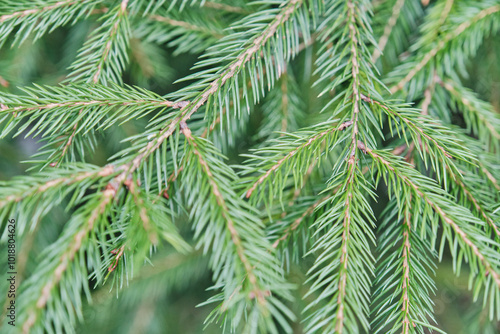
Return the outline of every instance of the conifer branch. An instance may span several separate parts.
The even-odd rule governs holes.
[[[167,17],[155,14],[153,15],[149,15],[148,18],[171,26],[180,27],[191,31],[200,32],[208,34],[217,39],[224,37],[225,35],[219,32],[208,29],[204,27],[198,26],[191,23],[174,19]]]
[[[435,259],[450,262],[457,276],[467,266],[471,299],[483,298],[484,314],[500,319],[500,227],[498,223],[500,126],[492,78],[499,69],[489,65],[479,51],[482,44],[495,51],[500,8],[497,0],[456,1],[280,0],[222,2],[191,0],[118,0],[108,3],[98,0],[0,0],[0,46],[23,44],[21,49],[0,49],[0,138],[14,137],[1,143],[13,157],[31,154],[27,174],[0,183],[0,245],[12,237],[12,221],[21,247],[18,269],[17,324],[23,332],[73,333],[79,321],[86,333],[89,309],[99,307],[91,329],[110,328],[114,320],[137,330],[164,324],[151,314],[143,325],[138,319],[149,308],[164,307],[171,291],[190,299],[190,284],[214,291],[200,304],[213,306],[204,323],[217,323],[223,331],[242,333],[293,333],[298,313],[305,333],[408,333],[446,330],[437,326],[433,308]],[[21,171],[13,158],[4,154],[0,179]],[[123,292],[116,308],[110,306],[109,287]],[[133,318],[123,319],[132,304],[143,305]],[[286,279],[288,271],[302,287],[298,292]],[[490,328],[476,323],[466,328],[475,332]],[[388,100],[387,92],[400,95],[405,101]],[[61,80],[63,85],[36,84]],[[59,219],[62,208],[70,219]],[[3,320],[0,333],[10,326]],[[180,79],[175,75],[191,73]]]
[[[360,108],[361,95],[359,89],[360,85],[360,81],[358,77],[360,70],[358,55],[358,41],[359,37],[356,29],[355,6],[352,1],[347,1],[348,15],[349,37],[351,41],[351,56],[352,70],[351,68],[352,76],[353,106],[352,113],[352,117],[351,121],[353,126],[352,130],[351,159],[356,159],[355,155],[357,147],[358,124],[358,120]]]
[[[117,20],[114,24],[109,33],[109,39],[105,44],[102,57],[99,61],[95,73],[92,77],[92,83],[99,83],[100,81],[101,73],[109,55],[110,55],[113,44],[113,40],[118,33],[119,26],[120,24],[120,20]],[[125,15],[127,6],[129,0],[122,0],[120,5],[120,9],[118,15],[119,16]]]
[[[69,85],[58,87],[43,87],[25,88],[26,96],[16,96],[8,94],[0,94],[0,124],[6,122],[6,126],[0,134],[3,137],[20,125],[15,135],[19,135],[29,127],[28,135],[48,137],[54,142],[64,142],[63,147],[55,150],[51,148],[45,153],[50,155],[46,163],[57,167],[62,161],[64,155],[69,149],[76,135],[88,133],[90,127],[93,131],[107,128],[118,122],[124,123],[136,118],[140,118],[155,110],[169,108],[180,109],[187,104],[183,101],[177,102],[169,101],[147,90],[139,89],[124,88],[113,85],[109,87],[88,85]],[[72,97],[73,101],[68,101],[68,96]]]
[[[48,32],[52,31],[56,28],[69,23],[73,24],[77,21],[90,15],[95,7],[102,0],[64,0],[60,1],[54,0],[46,0],[27,4],[26,3],[8,2],[0,5],[0,12],[6,13],[0,16],[0,47],[5,42],[10,34],[17,29],[16,35],[14,39],[13,45],[18,45],[24,42],[28,37],[30,32],[34,33],[34,40],[38,39]]]
[[[457,101],[465,107],[469,113],[473,113],[473,116],[465,117],[471,128],[473,124],[479,123],[481,127],[485,128],[490,135],[487,137],[483,135],[485,131],[482,131],[480,127],[476,130],[480,138],[487,138],[482,140],[494,143],[500,141],[500,119],[488,104],[481,101],[470,92],[463,87],[461,87],[449,80],[441,81],[440,79],[439,84],[449,92],[455,101]],[[478,122],[473,122],[472,117],[477,118]],[[467,114],[464,110],[464,115],[468,115]]]
[[[49,11],[59,8],[73,5],[79,1],[69,0],[65,0],[67,1],[59,1],[51,5],[46,4],[48,5],[34,9],[28,9],[14,12],[0,16],[0,23],[9,20],[13,18],[17,18]],[[81,3],[83,1],[81,0],[80,0]]]
[[[473,206],[477,211],[493,230],[496,236],[500,241],[500,230],[496,224],[484,208],[474,196],[471,191],[471,190],[464,182],[460,177],[454,177],[454,181],[462,190],[467,199],[471,202]]]
[[[183,118],[183,121],[189,119],[193,113],[197,111],[208,99],[212,95],[215,93],[247,63],[253,56],[257,54],[269,39],[274,36],[278,27],[288,20],[293,11],[296,10],[296,7],[301,5],[302,0],[291,0],[281,11],[267,27],[260,36],[258,36],[253,40],[252,45],[243,52],[228,66],[226,70],[219,75],[217,79],[211,82],[209,86],[201,94],[196,97],[188,107]]]
[[[405,4],[405,0],[397,0],[393,7],[391,16],[388,21],[384,29],[383,35],[380,38],[378,42],[378,47],[374,51],[372,55],[372,62],[375,63],[379,59],[383,52],[386,46],[393,28],[397,22],[402,8]]]
[[[390,114],[399,118],[410,128],[417,132],[420,135],[435,145],[438,150],[442,152],[442,155],[446,157],[451,159],[453,156],[447,152],[445,148],[439,144],[437,139],[433,138],[423,131],[421,127],[413,121],[403,116],[382,103],[374,100],[364,95],[361,95],[361,98],[365,101],[379,106]]]
[[[104,22],[98,29],[93,32],[92,36],[81,49],[76,61],[69,68],[73,70],[68,79],[73,82],[100,83],[105,85],[110,81],[116,83],[121,83],[121,73],[125,67],[128,60],[128,50],[130,35],[131,35],[128,20],[128,16],[127,7],[129,0],[122,0],[120,4],[111,9],[103,16]]]
[[[432,313],[432,307],[433,303],[430,297],[435,288],[429,273],[433,268],[430,264],[432,259],[427,254],[426,246],[412,225],[412,220],[417,223],[420,219],[411,217],[411,207],[414,197],[410,196],[398,199],[399,203],[392,202],[385,211],[384,219],[378,229],[380,242],[378,246],[380,253],[376,276],[374,298],[372,302],[373,310],[372,314],[373,318],[372,322],[374,333],[401,333],[408,334],[422,331],[417,327],[429,325],[430,320],[434,321]],[[395,192],[394,196],[400,197],[402,195]]]
[[[471,240],[469,235],[465,232],[458,222],[450,217],[449,213],[440,205],[431,199],[430,195],[421,189],[422,185],[418,186],[411,178],[401,172],[401,165],[397,168],[390,162],[381,156],[380,152],[373,151],[369,148],[365,148],[367,153],[373,158],[379,161],[389,171],[399,178],[409,187],[428,205],[438,214],[442,221],[451,227],[452,229],[459,237],[471,250],[474,256],[477,257],[484,267],[487,273],[493,278],[494,282],[500,290],[500,270],[490,262],[492,258],[487,258],[481,249],[475,242]]]
[[[252,194],[254,190],[268,178],[274,172],[281,168],[285,163],[298,154],[300,154],[304,151],[307,151],[311,145],[316,144],[324,141],[326,136],[337,131],[343,131],[354,123],[351,121],[346,121],[339,126],[335,128],[331,128],[317,134],[309,138],[302,144],[289,151],[286,155],[273,165],[255,182],[252,185],[246,192],[246,197],[249,198]]]
[[[150,141],[141,149],[139,154],[134,159],[132,163],[132,170],[138,169],[142,161],[159,148],[164,141],[172,135],[181,122],[185,122],[214,95],[219,93],[222,88],[237,72],[241,71],[245,64],[255,57],[268,40],[273,37],[280,25],[287,21],[295,10],[302,4],[302,0],[291,0],[274,18],[259,35],[254,37],[250,45],[235,58],[231,63],[206,86],[206,88],[196,95],[189,103],[185,102],[179,114],[172,120],[168,126],[160,130],[155,139]]]
[[[351,156],[342,171],[335,175],[330,182],[329,187],[332,191],[338,187],[342,190],[335,193],[333,200],[334,206],[323,214],[312,226],[315,230],[315,235],[324,230],[309,253],[315,252],[319,253],[312,268],[308,271],[309,281],[315,280],[306,296],[317,294],[314,300],[310,302],[306,309],[310,314],[306,329],[306,333],[327,332],[359,332],[358,323],[364,328],[370,327],[367,319],[369,288],[369,279],[372,259],[369,249],[369,242],[373,240],[373,235],[369,232],[372,214],[370,210],[362,214],[360,209],[366,207],[366,198],[358,190],[366,181],[358,169],[356,160]],[[354,292],[357,296],[361,288],[363,292],[362,297],[354,299]],[[359,309],[363,312],[353,313],[353,309]]]
[[[411,225],[410,215],[406,209],[404,220],[403,245],[403,255],[402,253],[403,261],[403,281],[402,285],[403,295],[403,307],[402,309],[404,314],[403,325],[403,334],[410,334],[410,325],[412,325],[410,319],[410,299],[409,295],[410,281],[410,255],[411,250],[410,239],[409,235],[411,232]]]
[[[230,233],[232,241],[236,247],[238,256],[243,264],[249,280],[253,287],[252,289],[259,303],[264,306],[266,304],[263,291],[261,291],[257,284],[257,279],[253,272],[253,269],[246,256],[242,244],[241,239],[229,214],[229,210],[225,200],[220,191],[216,181],[215,181],[208,165],[201,154],[197,149],[197,146],[192,137],[191,132],[185,123],[181,123],[181,131],[185,136],[200,164],[210,184],[213,196],[216,198],[217,204],[222,208],[222,216],[226,219],[227,227]]]
[[[341,334],[344,330],[344,313],[346,294],[347,274],[347,270],[349,262],[348,246],[350,235],[352,208],[352,190],[354,178],[355,160],[355,156],[351,155],[348,162],[347,187],[349,189],[346,196],[345,205],[344,217],[342,225],[342,233],[340,249],[341,249],[340,256],[338,287],[339,292],[337,298],[337,310],[335,318],[335,331]]]
[[[192,213],[196,237],[204,230],[204,237],[200,242],[206,251],[209,247],[213,248],[212,253],[221,255],[212,256],[211,262],[217,287],[221,285],[226,287],[220,295],[212,298],[209,302],[221,302],[214,314],[231,314],[233,319],[241,319],[242,312],[250,311],[249,307],[240,305],[244,300],[251,301],[256,299],[255,323],[251,326],[269,324],[271,317],[276,319],[283,328],[287,329],[289,325],[282,321],[284,315],[288,318],[292,317],[285,305],[277,302],[276,297],[287,298],[289,286],[271,283],[282,278],[270,253],[262,254],[261,250],[271,249],[259,231],[261,223],[255,218],[253,210],[233,192],[226,178],[234,178],[232,171],[215,156],[216,152],[209,142],[193,136],[185,123],[181,123],[181,131],[186,138],[187,145],[185,159],[191,167],[182,173],[182,182],[189,194],[188,203],[193,206]],[[203,186],[196,194],[189,188],[197,182],[202,182]],[[205,208],[208,206],[210,212],[208,217]],[[232,324],[234,328],[240,324],[237,322]],[[208,321],[214,321],[213,314]]]
[[[348,14],[349,38],[351,41],[352,83],[353,98],[352,117],[351,121],[353,125],[351,139],[351,152],[348,161],[348,169],[346,185],[348,191],[346,197],[343,223],[342,236],[339,271],[338,286],[339,292],[337,298],[337,310],[335,318],[335,331],[340,334],[344,332],[346,290],[349,261],[348,245],[351,234],[352,205],[352,189],[354,186],[355,169],[357,168],[357,159],[356,154],[358,147],[358,120],[360,109],[359,105],[361,100],[361,95],[359,90],[360,84],[359,76],[360,68],[358,61],[358,37],[356,28],[355,7],[353,1],[348,1],[346,5],[348,10]]]
[[[20,188],[15,194],[11,189],[8,196],[2,198],[0,202],[0,209],[12,202],[20,202],[23,198],[28,198],[34,195],[43,193],[52,188],[64,186],[79,182],[96,177],[107,177],[113,175],[116,171],[112,165],[108,165],[99,170],[76,172],[70,170],[68,175],[52,179],[48,181],[45,180],[41,182],[28,188],[29,189],[24,189]]]
[[[420,60],[406,75],[402,80],[390,88],[391,93],[395,93],[400,90],[419,72],[441,51],[452,41],[473,25],[485,18],[500,11],[500,5],[495,5],[482,10],[472,18],[469,20],[464,22],[458,26],[451,32],[447,33],[437,44],[437,45],[423,55]]]
[[[23,333],[29,333],[31,328],[35,325],[40,310],[44,309],[51,295],[52,289],[58,285],[62,278],[65,271],[67,271],[70,264],[73,260],[75,256],[80,250],[82,244],[87,237],[89,232],[93,230],[95,224],[99,217],[103,214],[110,203],[115,196],[117,190],[112,183],[109,183],[97,202],[96,206],[88,217],[86,225],[75,234],[72,241],[61,255],[59,264],[47,279],[47,281],[43,287],[41,293],[36,302],[35,306],[26,311],[29,316],[22,326]]]

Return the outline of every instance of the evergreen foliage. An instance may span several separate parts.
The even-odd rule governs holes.
[[[137,0],[9,0],[0,2],[0,146],[4,171],[0,173],[0,246],[7,250],[8,219],[16,219],[18,287],[16,327],[0,318],[1,333],[123,332],[123,323],[130,323],[130,332],[196,331],[246,333],[421,333],[453,331],[440,323],[435,307],[440,267],[449,262],[456,277],[466,276],[471,297],[467,325],[471,332],[495,333],[500,327],[500,99],[498,92],[500,8],[499,0],[261,0],[257,1]],[[205,318],[176,329],[156,319],[154,309],[172,295],[188,293],[193,290]],[[35,148],[19,172],[7,167],[12,151],[25,141]],[[4,306],[6,283],[2,278],[0,303]],[[118,307],[114,309],[108,295],[118,296]],[[136,316],[125,319],[126,312],[137,312]]]

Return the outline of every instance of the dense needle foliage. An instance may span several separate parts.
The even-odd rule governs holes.
[[[0,222],[1,268],[6,268],[7,221],[16,220],[17,274],[16,327],[1,318],[1,333],[182,333],[193,332],[276,333],[457,333],[437,312],[441,289],[454,289],[435,282],[442,270],[453,270],[455,283],[466,281],[466,333],[498,333],[500,314],[500,6],[499,0],[264,0],[260,1],[198,0],[4,0],[0,2]],[[2,278],[0,303],[6,305],[7,282]]]

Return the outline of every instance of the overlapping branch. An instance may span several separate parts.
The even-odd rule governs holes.
[[[450,42],[459,37],[470,28],[474,26],[477,23],[491,15],[500,12],[500,5],[493,5],[482,10],[472,17],[459,25],[450,32],[449,32],[441,38],[433,48],[420,55],[414,65],[401,80],[390,88],[391,93],[395,93],[403,88],[420,72],[443,50],[449,47]]]
[[[429,207],[433,209],[443,222],[453,230],[464,245],[468,247],[471,251],[471,255],[477,258],[481,263],[481,267],[477,267],[473,260],[469,259],[471,265],[475,265],[473,275],[489,273],[481,279],[492,277],[495,284],[500,288],[500,271],[498,267],[497,260],[491,257],[492,250],[489,246],[478,240],[473,240],[471,236],[477,236],[483,234],[475,227],[483,225],[480,221],[463,208],[460,208],[457,213],[453,214],[448,208],[454,207],[453,211],[457,211],[456,205],[451,202],[447,197],[441,195],[436,197],[441,191],[433,185],[431,181],[421,177],[418,186],[416,180],[409,175],[416,175],[410,169],[400,162],[396,163],[390,161],[379,152],[366,148],[366,153],[376,160],[382,166],[400,180],[403,184],[411,189],[417,197],[422,199]],[[466,215],[461,219],[467,219],[470,223],[465,227],[461,221],[457,219],[456,214],[461,216]],[[451,235],[448,234],[444,236],[449,239],[450,245],[454,243]],[[479,270],[484,267],[484,271]],[[421,182],[425,179],[425,183]],[[466,232],[465,228],[469,229]]]

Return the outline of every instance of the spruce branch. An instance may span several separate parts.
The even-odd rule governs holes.
[[[94,207],[86,219],[85,225],[80,228],[73,234],[72,239],[62,253],[56,267],[53,271],[49,271],[42,289],[35,295],[36,301],[34,305],[30,306],[25,310],[27,317],[22,325],[23,333],[29,333],[31,329],[39,319],[39,314],[46,306],[49,301],[51,295],[51,291],[58,285],[74,259],[76,255],[88,238],[88,234],[93,230],[97,221],[105,212],[116,194],[117,190],[111,181],[106,188],[98,198],[89,206]]]
[[[346,308],[346,286],[347,282],[348,266],[352,266],[349,262],[348,244],[350,243],[351,230],[352,208],[352,192],[351,188],[354,181],[355,156],[353,154],[348,162],[348,171],[347,188],[349,189],[346,196],[344,213],[341,249],[340,260],[340,267],[338,283],[337,309],[335,319],[335,331],[339,333],[343,333],[345,326],[345,313],[344,309]]]
[[[293,156],[295,161],[300,159],[296,158],[301,155],[305,157],[310,156],[312,152],[318,151],[314,147],[323,145],[326,141],[326,147],[332,147],[332,142],[335,146],[336,138],[335,132],[344,130],[354,123],[351,121],[346,121],[336,128],[332,127],[316,134],[305,137],[298,137],[297,133],[293,136],[298,138],[298,143],[302,143],[300,145],[294,144],[293,149],[289,149],[287,154],[282,158],[268,168],[266,168],[266,172],[255,181],[246,192],[246,197],[249,198],[255,189],[269,178],[272,173],[277,173],[282,169],[289,169],[304,168],[304,164],[297,165],[293,163],[288,163]],[[273,147],[268,149],[269,152],[274,152],[281,153],[286,146],[291,144],[287,141],[283,140]],[[283,184],[286,180],[288,173],[284,173],[283,176],[285,179],[278,183]],[[255,159],[263,159],[265,163],[268,158],[254,157],[250,156]],[[276,179],[275,179],[268,182],[271,187],[271,182],[275,183]],[[328,137],[333,134],[332,138]],[[310,159],[313,161],[316,159]]]
[[[412,221],[417,221],[418,219],[411,217],[411,205],[414,200],[412,196],[400,198],[400,194],[394,193],[400,203],[394,201],[386,208],[384,218],[378,229],[380,242],[378,248],[380,252],[376,274],[374,297],[372,301],[373,311],[373,317],[372,324],[376,333],[423,333],[423,327],[428,327],[430,321],[435,322],[432,311],[433,303],[430,296],[435,290],[435,285],[429,274],[433,272],[434,266],[432,261],[435,254],[429,252],[423,240],[412,226]]]
[[[448,240],[455,263],[455,268],[459,268],[463,255],[471,267],[471,275],[475,280],[475,290],[477,294],[481,287],[489,287],[491,283],[496,286],[493,290],[485,289],[492,297],[500,288],[500,271],[495,249],[500,246],[485,236],[479,228],[483,223],[472,215],[468,210],[451,202],[449,198],[441,194],[441,190],[435,186],[431,180],[419,175],[411,169],[385,152],[372,150],[365,147],[367,154],[377,161],[378,167],[387,172],[392,174],[418,198],[422,200],[429,208],[433,210],[442,222],[444,230],[441,246],[441,253],[444,246],[444,241]],[[434,227],[436,223],[436,218],[428,217]],[[457,249],[457,242],[462,245],[462,249]],[[491,305],[495,306],[496,300],[492,298]],[[455,232],[455,237],[452,236],[451,231]]]
[[[84,45],[80,51],[75,62],[69,67],[72,71],[68,79],[74,82],[101,83],[106,85],[109,81],[115,83],[122,83],[121,74],[128,61],[128,53],[129,41],[131,33],[128,21],[128,16],[127,7],[129,0],[123,0],[117,5],[108,11],[102,18],[103,22],[101,26],[93,32],[91,37]]]
[[[498,150],[498,144],[500,141],[500,119],[491,105],[478,99],[471,91],[451,80],[446,80],[444,81],[439,81],[439,83],[450,95],[454,104],[459,105],[468,127],[474,134],[478,136],[480,140],[493,149]]]
[[[133,118],[139,118],[159,108],[181,108],[184,103],[169,101],[150,91],[143,89],[113,85],[106,87],[99,85],[69,85],[56,87],[36,85],[32,88],[24,88],[25,96],[16,95],[5,93],[0,93],[0,122],[8,122],[1,135],[3,138],[17,126],[22,125],[14,135],[18,135],[30,126],[29,135],[55,136],[73,131],[77,125],[77,133],[82,132],[88,126],[94,128],[95,125],[100,124],[96,129],[108,127],[118,121],[125,122]],[[42,124],[41,120],[48,120],[52,126]],[[72,101],[68,101],[68,96],[72,96]],[[79,122],[84,119],[83,123]],[[69,117],[73,114],[73,118]]]
[[[415,145],[427,167],[427,157],[429,157],[432,167],[437,174],[439,180],[443,179],[446,180],[446,168],[450,169],[454,171],[453,175],[461,175],[452,159],[458,159],[470,164],[474,164],[477,160],[475,156],[465,148],[463,142],[458,141],[455,135],[447,128],[438,121],[409,108],[401,106],[386,104],[382,103],[362,94],[361,99],[379,107],[387,116],[394,121],[394,125],[390,122],[391,134],[394,130],[399,134],[403,136],[406,142]],[[442,169],[438,167],[442,164],[447,167]],[[405,127],[400,126],[401,122]]]
[[[263,291],[261,291],[257,285],[257,279],[249,262],[245,254],[245,250],[243,248],[241,239],[229,214],[229,210],[225,200],[223,198],[216,181],[215,181],[207,163],[203,158],[203,157],[196,147],[197,146],[192,137],[191,132],[185,123],[181,123],[181,132],[185,135],[188,142],[191,146],[191,148],[198,159],[198,163],[201,165],[204,172],[206,174],[210,184],[212,193],[222,210],[222,215],[227,223],[227,228],[230,233],[232,241],[236,247],[238,256],[243,264],[249,280],[252,285],[252,291],[255,295],[259,303],[263,306],[265,306],[265,300]]]
[[[309,233],[309,226],[304,224],[311,224],[320,216],[322,212],[328,209],[336,192],[340,191],[340,186],[337,186],[330,195],[322,196],[318,199],[319,195],[310,197],[300,196],[302,188],[298,188],[294,191],[292,199],[289,201],[288,206],[282,213],[278,221],[274,222],[268,227],[270,240],[276,240],[273,244],[273,248],[278,248],[291,243],[290,238],[298,239],[297,233],[306,234],[305,238],[308,244],[312,245],[315,240]],[[364,175],[370,171],[367,165],[360,171]],[[303,177],[307,179],[310,175],[307,172]],[[296,256],[297,262],[301,258]],[[295,249],[292,249],[296,255]],[[279,209],[282,209],[280,205]]]
[[[405,0],[397,0],[393,7],[391,16],[387,22],[386,26],[384,28],[383,34],[380,38],[378,42],[378,46],[374,51],[372,55],[372,62],[375,63],[379,59],[383,52],[387,44],[390,35],[399,17],[402,8],[405,4]]]
[[[0,93],[0,124],[5,123],[5,126],[0,136],[4,137],[12,131],[17,130],[13,136],[17,136],[26,131],[26,136],[49,138],[49,144],[45,152],[40,153],[45,160],[45,165],[58,166],[62,163],[64,154],[74,145],[74,138],[78,135],[84,136],[100,130],[104,130],[117,123],[122,124],[131,120],[143,117],[154,111],[168,108],[181,109],[186,102],[172,102],[148,90],[129,87],[120,87],[114,84],[107,87],[100,85],[72,85],[58,87],[38,86],[31,88],[23,88],[26,96]],[[55,149],[53,144],[58,144]],[[67,97],[71,96],[70,102]]]
[[[205,252],[211,247],[213,253],[211,263],[214,273],[215,287],[222,286],[226,287],[221,295],[212,298],[208,301],[221,303],[208,320],[212,322],[217,314],[223,315],[230,311],[232,328],[239,328],[241,316],[249,312],[257,324],[245,325],[245,330],[253,332],[265,328],[274,328],[269,316],[276,320],[286,330],[291,330],[283,317],[294,318],[288,308],[276,299],[278,297],[288,299],[288,287],[283,282],[276,263],[271,255],[263,250],[271,249],[261,234],[261,223],[255,218],[253,210],[240,199],[232,190],[227,178],[232,179],[236,177],[229,168],[220,161],[215,150],[208,142],[193,136],[185,123],[181,123],[181,131],[186,138],[187,145],[185,158],[191,167],[182,174],[183,183],[189,192],[188,202],[192,207],[192,215],[195,219],[195,235],[199,236],[204,230],[204,238],[199,241]],[[205,185],[195,194],[190,188],[201,182]],[[241,304],[244,300],[256,300],[255,306]],[[206,215],[207,209],[211,212],[210,217]]]
[[[207,75],[200,82],[193,85],[195,87],[203,87],[202,92],[194,91],[189,87],[180,91],[173,97],[181,97],[186,100],[186,94],[195,95],[190,104],[186,109],[182,116],[182,120],[186,120],[203,105],[207,102],[210,98],[221,116],[224,105],[219,105],[219,101],[223,99],[224,95],[231,93],[232,97],[239,97],[238,89],[239,91],[237,75],[241,72],[245,76],[245,67],[248,62],[252,62],[258,69],[261,80],[257,79],[257,72],[250,70],[250,76],[252,80],[252,87],[254,90],[254,99],[258,99],[258,90],[264,87],[257,82],[263,83],[262,62],[257,56],[272,39],[276,40],[276,36],[282,33],[282,27],[287,27],[286,23],[293,18],[303,4],[302,0],[290,0],[278,12],[274,11],[271,13],[273,19],[270,23],[258,26],[257,34],[250,37],[250,40],[243,41],[244,48],[243,52],[238,50],[237,56],[233,56],[232,48],[224,52],[230,54],[233,60],[228,64],[218,69],[215,75],[210,74],[214,70],[209,70]],[[276,64],[278,75],[284,67],[284,61],[288,59],[297,52],[300,45],[288,45],[280,47],[280,52],[284,53],[277,60],[281,61]],[[268,52],[264,52],[266,65],[269,66],[271,56]],[[244,97],[248,100],[249,96],[246,92],[246,80],[243,78]],[[207,53],[207,55],[220,57],[218,49],[217,51]],[[196,69],[205,65],[206,61],[201,61],[196,65]],[[270,85],[270,80],[274,80],[274,75],[267,73],[268,77],[268,82]],[[241,46],[240,40],[229,44]],[[226,42],[231,42],[223,39],[220,44],[224,46]],[[229,99],[225,106],[229,109]],[[193,79],[201,77],[197,75],[192,77]],[[230,87],[224,87],[226,83],[229,83]],[[234,107],[240,104],[233,102]],[[188,80],[192,78],[188,77],[183,80]],[[247,19],[251,21],[251,16]],[[225,60],[225,56],[220,58]],[[205,111],[207,114],[210,110]],[[240,28],[244,28],[243,24]],[[214,119],[216,117],[208,117]]]
[[[37,40],[47,33],[52,31],[58,27],[63,26],[69,23],[74,24],[79,20],[83,19],[89,16],[97,5],[101,3],[101,0],[61,0],[63,1],[51,0],[38,1],[35,3],[27,3],[16,1],[7,0],[0,3],[0,13],[6,13],[0,16],[0,47],[7,41],[7,37],[14,31],[17,31],[12,45],[19,45],[25,41],[34,32],[33,40]]]
[[[360,183],[364,185],[363,190],[370,189],[359,169],[355,160],[352,155],[341,171],[332,178],[328,188],[332,190],[339,187],[341,191],[337,191],[332,199],[333,207],[324,213],[312,226],[315,230],[315,234],[322,232],[309,253],[319,253],[314,265],[308,272],[309,281],[314,281],[307,296],[315,294],[315,299],[306,307],[308,314],[306,331],[310,333],[323,332],[359,332],[358,323],[365,329],[369,327],[367,316],[369,305],[369,279],[372,268],[373,259],[369,250],[369,241],[375,241],[370,229],[372,215],[364,195],[358,191]],[[356,309],[362,312],[352,312]]]
[[[461,177],[454,177],[453,180],[462,191],[465,196],[472,204],[473,208],[475,208],[485,222],[487,222],[490,227],[493,231],[496,236],[500,241],[500,230],[489,213],[487,211],[482,203],[473,195],[473,191],[471,187],[467,185]]]
[[[185,122],[211,98],[218,101],[225,92],[222,88],[234,75],[243,70],[245,65],[256,55],[275,34],[278,28],[286,22],[298,7],[302,4],[301,0],[291,0],[274,16],[272,21],[264,27],[264,29],[251,39],[246,48],[238,54],[230,64],[225,66],[214,76],[210,75],[213,80],[203,84],[204,89],[200,92],[199,91],[187,93],[185,90],[180,90],[176,95],[184,99],[188,99],[193,96],[189,103],[185,102],[180,112],[169,122],[168,126],[161,125],[161,128],[153,140],[151,140],[144,146],[140,149],[139,154],[134,157],[132,164],[132,170],[139,168],[142,162],[160,147],[164,141],[172,135],[181,122]],[[160,118],[157,120],[161,121],[164,119]]]
[[[411,68],[404,77],[404,78],[390,88],[391,93],[395,93],[403,88],[414,78],[416,74],[422,71],[439,53],[449,47],[451,42],[459,37],[470,28],[475,26],[483,20],[494,14],[500,12],[500,5],[493,5],[482,10],[472,17],[457,26],[453,31],[449,32],[431,49],[427,50],[418,57],[419,60],[414,63]]]
[[[482,298],[483,311],[469,327],[473,330],[491,330],[494,318],[500,319],[500,281],[499,170],[500,129],[494,92],[496,67],[487,66],[485,59],[495,59],[500,9],[497,0],[470,1],[266,0],[261,1],[135,0],[37,0],[3,1],[0,5],[0,44],[23,47],[0,51],[0,151],[0,179],[21,171],[12,156],[30,155],[28,174],[0,182],[0,222],[0,246],[12,240],[12,217],[16,222],[16,238],[21,244],[17,268],[20,282],[16,307],[20,331],[65,333],[108,330],[148,331],[179,320],[154,316],[165,307],[180,310],[187,298],[211,309],[204,324],[217,323],[223,331],[250,333],[355,333],[364,332],[418,334],[445,329],[438,328],[433,309],[435,259],[452,264],[454,274],[468,273],[470,299]],[[205,300],[193,286],[214,291]],[[115,304],[108,291],[114,288],[121,298]],[[180,322],[179,331],[193,331],[193,327]],[[390,100],[390,93],[406,101]],[[97,316],[86,322],[90,311]],[[10,326],[3,320],[1,332]]]
[[[81,318],[81,305],[76,303],[74,311],[63,311],[60,304],[48,304],[52,295],[52,291],[60,282],[67,271],[72,268],[70,275],[81,275],[80,269],[73,269],[76,264],[72,262],[76,255],[86,252],[93,255],[88,259],[89,267],[95,270],[93,274],[98,283],[104,279],[100,270],[112,273],[119,264],[119,259],[125,256],[125,247],[134,253],[140,264],[148,254],[149,244],[144,242],[141,238],[149,239],[152,245],[157,244],[159,235],[170,243],[178,250],[184,252],[190,248],[180,237],[172,224],[165,220],[168,215],[158,215],[158,209],[148,203],[152,203],[150,198],[144,199],[126,170],[122,165],[121,172],[111,179],[101,191],[102,196],[95,196],[85,204],[70,223],[66,234],[54,244],[49,257],[45,261],[44,266],[53,269],[41,270],[44,280],[40,281],[28,281],[22,288],[35,291],[33,298],[37,296],[38,286],[43,283],[39,297],[30,304],[23,306],[27,318],[23,324],[23,332],[28,333],[38,320],[40,313],[46,312],[49,322],[46,326],[55,326],[56,330],[60,325],[53,315],[54,310],[66,316],[68,321],[65,325],[66,330],[74,317],[71,313],[76,312]],[[116,198],[122,185],[126,186],[131,195],[135,205],[127,206],[135,209],[135,215],[125,214],[125,219],[132,217],[127,231],[122,231],[126,237],[122,246],[116,251],[110,252],[115,255],[113,259],[102,259],[98,250],[100,241],[96,243],[90,236],[96,234],[94,226],[98,223],[103,224],[107,219],[106,212],[113,198]],[[114,169],[109,166],[106,173],[102,171],[96,174],[100,177],[107,177]],[[46,190],[57,185],[61,180],[55,180],[40,190]],[[80,286],[71,287],[71,294],[80,294]],[[79,281],[83,290],[88,291],[88,282]],[[73,183],[89,174],[79,175],[71,180]],[[114,220],[115,230],[120,228],[120,220]],[[108,238],[108,232],[98,238]],[[116,231],[110,230],[110,238]],[[61,289],[69,289],[64,285]],[[73,300],[80,300],[73,296]],[[137,225],[136,220],[142,223]],[[65,277],[70,280],[75,278]],[[42,311],[48,307],[48,311]],[[133,272],[132,268],[127,269]],[[58,263],[57,267],[53,266]]]
[[[405,215],[404,224],[406,228],[403,234],[404,239],[403,242],[403,282],[402,286],[403,292],[403,306],[402,308],[404,313],[403,328],[403,333],[410,333],[410,323],[412,326],[410,319],[410,300],[409,296],[410,280],[410,239],[409,234],[411,230],[410,223],[410,216],[407,209]]]
[[[346,27],[343,34],[344,42],[344,50],[340,52],[348,55],[348,65],[343,76],[327,88],[332,89],[342,82],[348,82],[350,88],[345,93],[344,100],[350,110],[351,119],[347,122],[352,126],[349,147],[344,150],[347,154],[345,167],[343,162],[339,163],[334,170],[345,169],[333,177],[329,189],[339,187],[344,191],[336,193],[332,201],[336,204],[313,225],[316,229],[315,233],[324,231],[309,253],[320,252],[313,267],[308,272],[309,280],[315,280],[308,294],[319,293],[314,301],[305,309],[311,312],[306,329],[308,333],[323,332],[358,332],[358,322],[365,331],[369,328],[368,316],[369,304],[369,278],[373,261],[367,240],[375,240],[369,227],[372,223],[372,213],[367,204],[365,196],[359,192],[360,187],[373,196],[372,192],[358,166],[358,149],[364,152],[364,146],[358,137],[360,133],[364,137],[368,136],[364,123],[361,129],[359,120],[361,111],[362,95],[361,88],[363,84],[371,85],[370,79],[362,82],[361,75],[372,76],[370,59],[364,40],[371,38],[369,32],[363,29],[363,16],[358,3],[348,0],[339,9],[346,18]],[[332,66],[331,59],[324,57],[322,66]],[[363,292],[354,299],[352,294],[356,290]],[[339,62],[342,58],[338,55],[332,63]],[[322,302],[326,302],[325,306],[313,309]],[[338,20],[334,25],[340,25],[345,22]],[[370,116],[362,115],[365,119]],[[362,111],[370,112],[366,108]],[[334,249],[338,250],[331,254]]]

